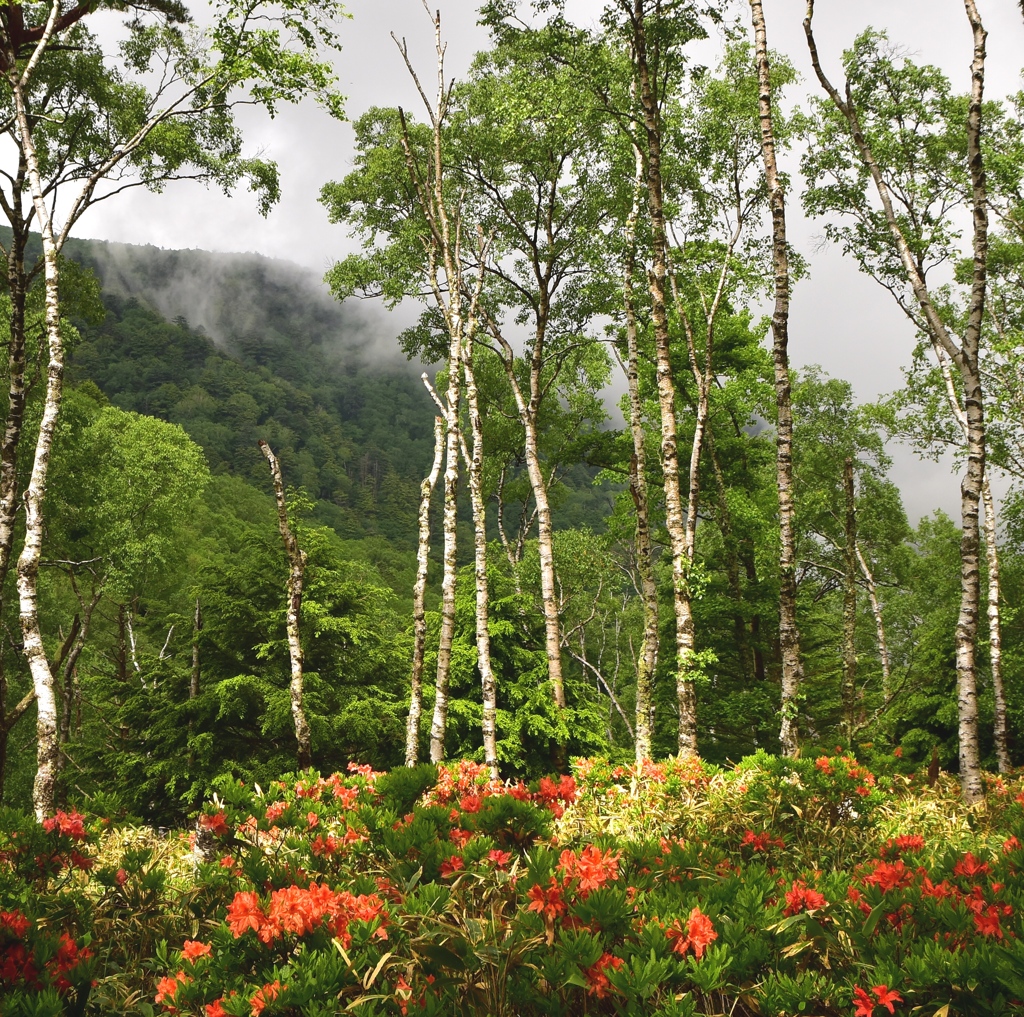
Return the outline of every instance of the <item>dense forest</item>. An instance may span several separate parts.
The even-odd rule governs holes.
[[[846,92],[831,83],[805,30],[823,92],[801,110],[781,103],[796,74],[787,58],[767,51],[759,5],[749,40],[722,10],[642,9],[591,31],[555,13],[542,25],[497,2],[480,11],[493,39],[462,81],[447,82],[440,20],[436,96],[420,88],[424,115],[375,107],[356,120],[354,168],[320,195],[327,215],[365,245],[327,273],[334,298],[299,268],[261,258],[77,241],[68,236],[107,171],[39,113],[40,138],[71,161],[33,169],[28,147],[7,227],[10,397],[0,508],[4,621],[0,660],[0,756],[3,802],[25,807],[81,795],[160,824],[181,821],[220,774],[265,782],[297,760],[332,768],[353,757],[381,767],[468,756],[507,776],[535,776],[581,754],[640,760],[678,753],[724,763],[763,748],[794,756],[838,743],[863,755],[959,771],[969,800],[978,796],[981,769],[1008,770],[1019,758],[1024,699],[1017,589],[1024,580],[1024,505],[1013,482],[1020,472],[1020,134],[1016,100],[982,99],[985,36],[974,13],[974,92],[869,30],[845,56]],[[786,202],[798,201],[897,302],[919,331],[902,391],[863,405],[845,380],[789,367],[787,327],[791,290],[809,263],[786,242]],[[142,124],[165,149],[132,148],[120,172],[154,188],[186,171],[226,184],[242,175],[274,200],[273,167],[238,157],[236,128],[198,90],[190,113]],[[911,526],[886,451],[896,438],[929,455],[952,449],[964,467],[962,520],[938,512]],[[46,190],[83,188],[64,227],[47,226],[33,189]],[[717,69],[690,62],[687,46],[727,25],[729,38]],[[775,151],[799,153],[800,185],[779,175]],[[71,106],[98,132],[104,109],[99,95]],[[271,67],[264,88],[295,99],[296,80]],[[421,317],[405,329],[389,325],[386,308],[420,306]],[[29,89],[18,102],[64,102]],[[173,121],[192,141],[161,134]]]

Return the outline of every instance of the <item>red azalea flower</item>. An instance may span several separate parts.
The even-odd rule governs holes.
[[[961,860],[957,862],[954,868],[954,875],[963,876],[969,878],[973,878],[979,875],[987,874],[990,870],[988,865],[979,861],[971,852],[966,852]]]
[[[266,916],[262,909],[257,893],[246,891],[237,892],[232,902],[228,907],[226,919],[233,936],[237,939],[250,929],[258,932],[266,920]]]
[[[210,830],[213,834],[218,836],[227,834],[230,831],[226,821],[226,816],[223,810],[211,815],[204,814],[200,819],[200,825],[205,829]]]
[[[47,834],[56,829],[59,833],[70,837],[74,840],[86,840],[87,833],[84,827],[84,816],[76,811],[69,813],[62,811],[57,811],[54,816],[43,820],[42,825]]]
[[[562,897],[562,888],[560,883],[552,876],[546,889],[536,884],[529,890],[527,895],[531,901],[527,911],[535,911],[543,916],[546,920],[551,921],[556,917],[565,914],[568,908]]]
[[[671,950],[683,957],[689,948],[690,942],[685,932],[679,919],[677,917],[666,930],[666,938],[671,945]]]
[[[487,859],[497,868],[504,868],[512,861],[512,853],[496,849],[492,849],[488,854]]]
[[[624,960],[606,951],[597,962],[586,971],[585,975],[587,983],[587,992],[600,999],[604,998],[614,991],[605,973],[609,968],[616,970],[622,967]]]
[[[902,851],[918,851],[924,849],[924,838],[920,835],[904,835],[895,838],[895,846]]]
[[[709,917],[701,912],[699,907],[694,907],[690,912],[688,924],[688,937],[697,959],[701,959],[706,949],[718,936]]]
[[[479,812],[482,804],[482,800],[480,796],[471,794],[463,797],[460,802],[460,806],[463,811],[469,813],[475,813]]]
[[[870,885],[876,885],[884,892],[893,889],[907,886],[914,879],[914,872],[907,869],[904,862],[900,859],[891,864],[880,860],[874,863],[875,867],[873,872],[864,878],[864,883]]]
[[[985,913],[979,912],[973,915],[976,931],[981,935],[1002,939],[1004,935],[1000,925],[999,909],[995,906],[990,906]]]
[[[193,940],[186,940],[183,945],[182,950],[182,955],[188,961],[193,962],[200,957],[212,955],[212,944]]]
[[[440,864],[440,875],[445,878],[465,868],[465,862],[459,855],[453,855]]]
[[[858,986],[854,988],[855,1017],[872,1017],[875,1004],[873,999],[865,990]]]
[[[792,887],[785,895],[787,906],[784,912],[787,916],[794,915],[802,911],[817,909],[827,906],[827,901],[821,893],[807,887],[806,883],[798,880],[793,882]]]
[[[14,937],[19,938],[23,937],[30,927],[31,923],[20,911],[15,910],[8,912],[0,911],[0,929],[6,929],[13,933]]]
[[[877,999],[876,1005],[885,1006],[892,1015],[894,1011],[893,1003],[898,1002],[902,1002],[902,998],[899,993],[893,990],[889,990],[886,985],[879,985],[871,988]]]
[[[258,1017],[265,1008],[268,1003],[275,999],[286,986],[282,986],[279,980],[276,980],[272,983],[266,984],[256,991],[250,1000],[252,1017]]]
[[[160,1003],[173,1012],[175,996],[180,986],[191,982],[192,978],[180,970],[175,977],[164,977],[158,981],[155,1002]]]

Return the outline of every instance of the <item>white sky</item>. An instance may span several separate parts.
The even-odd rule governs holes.
[[[242,115],[249,149],[279,161],[284,198],[265,220],[258,215],[252,195],[240,192],[231,197],[188,183],[170,185],[162,195],[131,193],[98,206],[79,225],[77,235],[166,247],[251,252],[287,259],[321,272],[355,246],[342,227],[330,225],[316,198],[324,181],[341,178],[352,165],[352,130],[311,105],[282,108],[275,121],[249,110]],[[810,262],[812,276],[797,287],[792,305],[791,350],[794,366],[818,362],[831,375],[851,380],[859,397],[867,400],[901,385],[900,366],[910,360],[913,333],[889,296],[836,251],[819,249],[820,227],[802,218],[796,194],[788,201],[791,240]],[[834,81],[840,76],[840,54],[867,25],[884,29],[917,60],[941,65],[959,91],[968,91],[972,42],[962,0],[818,0],[815,22],[819,53]],[[433,27],[419,0],[348,0],[352,19],[340,28],[345,46],[336,66],[352,119],[372,105],[404,105],[411,109],[418,100],[389,32],[405,36],[424,79],[433,78]],[[1024,20],[1013,0],[977,0],[988,32],[987,97],[998,97],[1018,89],[1024,57]],[[958,481],[944,468],[898,451],[896,472],[912,522],[939,505],[956,516],[959,504]],[[788,55],[804,78],[795,98],[815,85],[801,29],[806,0],[764,0],[770,46]],[[487,45],[486,33],[476,26],[475,0],[430,0],[441,7],[449,76],[463,73],[475,51]],[[569,0],[569,13],[578,21],[596,20],[602,5],[598,0]],[[794,180],[799,180],[795,155],[788,164]]]

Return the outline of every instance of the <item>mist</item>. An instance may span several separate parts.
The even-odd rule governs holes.
[[[339,303],[315,271],[304,266],[254,253],[218,253],[195,249],[169,250],[151,245],[133,245],[114,242],[70,240],[65,253],[93,269],[106,293],[125,299],[133,298],[170,320],[183,319],[194,329],[201,329],[222,348],[237,349],[240,342],[300,346],[310,343],[318,347],[341,368],[419,373],[423,365],[408,360],[398,345],[397,335],[413,321],[410,311],[402,307],[389,314],[378,303],[353,299]]]

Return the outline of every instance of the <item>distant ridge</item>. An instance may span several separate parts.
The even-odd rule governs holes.
[[[421,365],[409,363],[395,341],[404,324],[375,304],[336,301],[316,271],[294,263],[254,253],[224,253],[193,249],[179,250],[101,240],[69,238],[64,249],[65,256],[94,270],[106,294],[123,299],[133,298],[170,321],[180,317],[215,340],[218,344],[237,352],[254,344],[318,346],[331,361],[341,361],[347,370],[369,369],[419,374]],[[30,257],[39,254],[38,235],[32,235]],[[0,226],[0,241],[9,242],[10,228]]]

